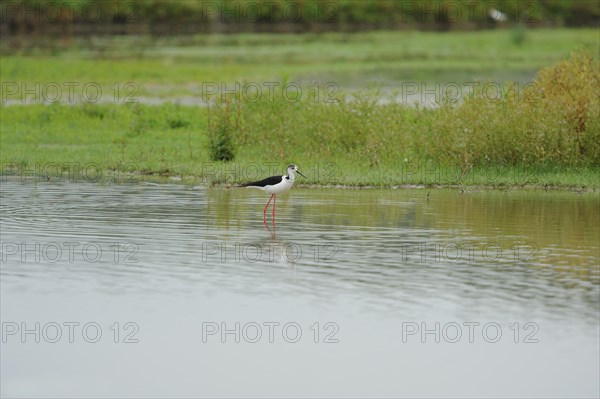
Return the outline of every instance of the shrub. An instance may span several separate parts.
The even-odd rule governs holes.
[[[580,52],[575,54],[569,59],[563,61],[552,67],[546,68],[540,72],[536,81],[539,87],[542,106],[549,112],[556,112],[565,120],[568,125],[567,133],[576,156],[580,156],[598,162],[600,150],[600,131],[598,127],[598,111],[600,104],[598,94],[600,90],[600,63],[594,60],[590,53]]]
[[[492,99],[480,93],[458,106],[446,105],[436,110],[429,154],[432,158],[447,164],[454,164],[463,168],[474,165],[498,164],[503,165],[539,165],[548,164],[575,165],[600,165],[599,99],[597,94],[600,90],[600,66],[589,53],[576,53],[569,59],[540,71],[534,82],[525,90],[517,84],[507,85],[501,99]]]
[[[214,161],[222,161],[227,162],[232,161],[235,157],[234,132],[239,129],[240,104],[236,103],[235,112],[231,110],[229,102],[219,103],[209,109],[208,123],[209,149],[210,158]]]

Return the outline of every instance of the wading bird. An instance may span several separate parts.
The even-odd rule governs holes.
[[[273,206],[272,211],[273,223],[274,223],[276,212],[276,195],[283,193],[292,188],[295,180],[296,173],[306,178],[298,169],[298,167],[294,164],[290,164],[287,169],[288,174],[281,176],[273,176],[259,181],[242,184],[238,187],[247,187],[256,188],[272,194],[263,211],[264,219],[264,223],[266,226],[266,211],[272,199],[273,201]]]

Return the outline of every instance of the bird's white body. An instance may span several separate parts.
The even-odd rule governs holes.
[[[266,225],[266,211],[272,199],[273,201],[273,224],[275,219],[275,207],[276,195],[286,192],[292,188],[295,180],[296,173],[297,173],[304,177],[299,171],[297,166],[293,164],[288,166],[288,175],[280,176],[274,176],[258,181],[241,185],[243,187],[256,188],[271,194],[271,196],[263,211],[264,217],[263,221]]]
[[[245,184],[246,187],[256,188],[271,194],[280,194],[285,192],[291,189],[295,181],[296,172],[300,173],[296,165],[288,165],[288,175],[280,176],[273,176],[256,182],[250,183]]]
[[[294,183],[294,179],[291,179],[286,176],[281,176],[281,181],[273,185],[257,186],[247,186],[251,188],[256,188],[271,194],[280,194],[286,192],[292,188]]]

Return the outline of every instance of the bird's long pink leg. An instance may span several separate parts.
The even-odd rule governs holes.
[[[274,198],[275,194],[272,194],[263,211],[264,218],[264,222],[266,225],[266,212],[269,205],[272,199]]]
[[[273,222],[275,221],[276,211],[276,194],[273,194],[274,198],[273,203],[272,214],[272,218]]]

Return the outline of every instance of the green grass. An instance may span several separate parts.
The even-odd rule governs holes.
[[[281,119],[272,109],[280,106],[288,112],[295,104],[262,104],[265,111],[259,115],[251,109],[242,112],[241,128],[233,134],[237,147],[235,163],[212,162],[209,151],[206,108],[179,106],[170,104],[155,106],[137,104],[84,106],[42,105],[12,106],[3,110],[0,160],[5,174],[37,175],[55,177],[59,168],[67,175],[86,169],[95,177],[98,170],[116,170],[120,176],[132,178],[127,173],[158,176],[178,176],[191,183],[203,180],[213,184],[241,182],[283,172],[287,163],[297,162],[308,178],[304,184],[367,186],[384,187],[415,184],[428,186],[551,187],[600,188],[600,166],[592,163],[561,165],[557,163],[524,165],[495,163],[467,165],[440,162],[430,155],[431,143],[417,131],[435,119],[436,110],[422,111],[399,106],[385,107],[372,115],[352,118],[355,108],[332,111],[319,103]],[[363,135],[360,129],[367,129],[370,124],[375,133]],[[389,117],[398,117],[395,128]],[[378,130],[387,124],[389,131]],[[402,134],[404,122],[408,129]],[[412,134],[415,140],[408,142]]]
[[[257,101],[243,101],[240,107],[216,103],[208,107],[135,103],[100,104],[4,105],[0,108],[0,159],[4,173],[56,175],[59,168],[67,174],[74,165],[154,176],[180,176],[189,181],[205,180],[214,183],[234,183],[283,172],[287,164],[295,161],[309,178],[307,184],[336,184],[359,186],[435,185],[600,188],[600,110],[598,95],[600,84],[597,53],[580,53],[567,61],[557,62],[575,49],[600,41],[595,30],[529,30],[522,45],[511,42],[508,31],[465,33],[381,32],[354,34],[259,35],[205,36],[151,40],[147,38],[112,39],[88,48],[73,46],[54,54],[12,55],[2,58],[1,83],[96,82],[102,83],[134,81],[152,96],[166,93],[176,99],[191,93],[200,98],[198,87],[203,82],[242,82],[253,78],[284,83],[303,76],[339,76],[342,83],[362,89],[336,92],[337,103],[324,103],[324,92],[316,102],[309,87],[304,86],[303,96],[296,101],[286,101],[278,90],[272,99],[265,95]],[[459,104],[443,103],[434,108],[411,107],[396,103],[378,104],[383,94],[368,88],[370,80],[383,76],[371,71],[388,71],[392,81],[415,73],[414,81],[443,81],[453,76],[509,76],[555,64],[539,73],[532,92],[516,96],[506,95],[494,101],[479,94]],[[214,163],[215,145],[210,153],[210,126],[220,127],[219,121],[226,121],[227,139],[233,138],[233,163]],[[355,99],[346,101],[349,92]],[[136,47],[136,40],[146,44]]]
[[[95,82],[105,87],[118,83],[134,82],[139,89],[138,96],[175,98],[182,95],[199,96],[203,82],[226,83],[252,81],[333,82],[341,88],[365,88],[373,84],[391,87],[403,81],[434,82],[506,81],[529,81],[539,69],[567,56],[575,49],[587,48],[595,52],[600,45],[600,37],[595,29],[541,29],[526,31],[524,43],[513,43],[510,30],[441,33],[408,31],[392,32],[381,31],[356,34],[334,33],[293,35],[281,34],[206,35],[168,38],[126,37],[80,40],[53,52],[30,50],[14,54],[4,48],[0,78],[4,82],[44,83],[53,82]],[[14,99],[23,98],[20,92],[7,97]]]

